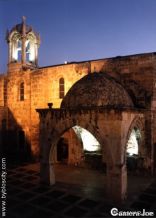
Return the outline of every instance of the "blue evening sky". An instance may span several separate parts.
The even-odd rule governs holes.
[[[8,51],[5,39],[6,29],[10,29],[15,25],[21,22],[21,18],[23,15],[27,17],[26,23],[32,25],[36,32],[40,33],[41,37],[41,45],[39,51],[39,66],[46,66],[64,63],[64,61],[80,61],[103,58],[117,56],[121,56],[138,53],[155,52],[156,50],[156,0],[0,0],[0,72],[5,72],[7,68],[7,63]]]

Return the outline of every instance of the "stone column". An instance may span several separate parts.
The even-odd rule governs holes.
[[[22,60],[21,58],[22,64],[25,64],[26,58],[26,28],[25,19],[27,18],[23,17],[22,20],[23,18],[22,27]]]
[[[34,45],[34,57],[35,55],[34,59],[34,63],[37,67],[38,65],[38,44],[36,42]]]
[[[127,194],[127,171],[125,163],[124,165],[108,165],[107,168],[107,193],[109,198],[115,202],[120,204],[125,198],[126,200]]]
[[[41,183],[47,184],[50,185],[54,185],[55,183],[55,178],[54,169],[52,163],[40,161],[40,173]]]
[[[9,40],[8,43],[8,64],[11,63],[12,59],[12,57],[11,44]]]
[[[151,142],[152,146],[151,144],[152,149],[151,162],[151,171],[152,175],[155,175],[156,177],[156,110],[153,110],[152,115],[152,119],[153,117],[152,122],[152,144]],[[156,108],[156,105],[155,106]]]
[[[152,175],[156,176],[156,141],[154,144],[153,142],[153,146],[152,157]]]

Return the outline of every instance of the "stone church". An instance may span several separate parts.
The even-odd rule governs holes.
[[[156,171],[156,52],[126,56],[118,56],[113,58],[109,58],[79,62],[71,62],[53,66],[38,67],[38,51],[40,44],[40,38],[39,34],[35,32],[31,26],[27,25],[24,16],[21,23],[16,25],[6,34],[6,40],[8,44],[8,66],[6,74],[0,74],[0,141],[4,154],[10,158],[17,158],[25,160],[39,160],[41,164],[41,180],[46,183],[55,184],[55,177],[53,167],[54,163],[70,164],[75,166],[84,167],[89,167],[106,171],[107,183],[107,189],[113,200],[122,200],[126,198],[127,186],[127,169],[145,171],[153,176]]]

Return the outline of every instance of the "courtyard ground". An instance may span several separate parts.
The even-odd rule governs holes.
[[[154,211],[156,207],[156,180],[147,176],[141,176],[132,174],[128,175],[128,199],[120,208],[108,200],[105,193],[106,189],[105,183],[106,177],[104,173],[96,170],[86,169],[64,165],[55,164],[56,182],[55,186],[47,186],[40,184],[39,171],[39,164],[30,164],[17,167],[9,168],[7,171],[7,218],[65,218],[84,217],[82,218],[90,217],[94,218],[103,217],[111,217],[110,212],[111,208],[116,207],[120,210],[140,211],[144,208],[148,211]]]

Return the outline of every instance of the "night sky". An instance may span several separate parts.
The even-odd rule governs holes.
[[[21,18],[23,15],[27,17],[26,23],[32,26],[36,32],[40,33],[41,39],[41,45],[39,51],[39,66],[46,66],[64,63],[66,61],[80,61],[133,54],[151,52],[156,51],[156,0],[0,0],[0,72],[5,72],[7,64],[7,45],[5,39],[6,29],[10,29],[15,25],[21,22]]]

